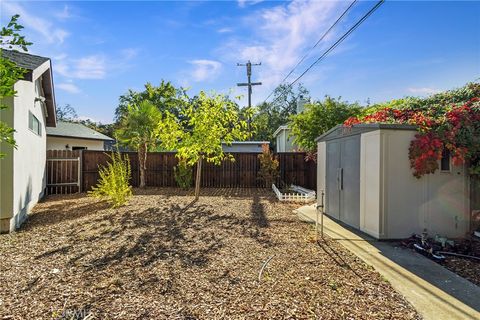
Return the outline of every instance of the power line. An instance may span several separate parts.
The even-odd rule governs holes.
[[[386,1],[384,0],[378,1],[374,7],[373,7],[359,20],[344,34],[331,46],[314,62],[299,76],[292,82],[287,86],[290,87],[292,86],[300,79],[318,63],[322,60],[333,50],[342,42],[354,31],[371,15]],[[275,98],[274,102],[275,101],[282,96]],[[264,102],[269,98],[267,97]]]
[[[347,13],[353,6],[357,1],[358,0],[354,0],[346,9],[320,38],[307,52],[299,61],[290,71],[284,78],[280,83],[280,84],[286,81],[288,78],[294,71],[307,57],[330,32],[340,21]],[[268,100],[275,90],[273,90],[267,97],[264,101]]]
[[[346,14],[352,7],[357,1],[358,0],[354,0],[349,6],[334,23],[322,36],[315,44],[314,46],[309,49],[309,50],[301,59],[295,66],[287,75],[281,82],[284,82],[293,72],[305,59],[311,52],[312,50],[318,46],[318,45],[328,34],[338,23]]]

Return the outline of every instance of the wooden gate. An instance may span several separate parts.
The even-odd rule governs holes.
[[[47,181],[47,194],[68,194],[81,192],[81,151],[79,150],[72,151],[68,150],[48,150],[47,153],[46,165]]]

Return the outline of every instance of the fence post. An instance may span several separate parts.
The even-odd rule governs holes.
[[[79,150],[79,154],[78,173],[78,182],[79,180],[78,192],[81,193],[83,189],[83,163],[84,159],[83,154],[84,156],[83,150]]]

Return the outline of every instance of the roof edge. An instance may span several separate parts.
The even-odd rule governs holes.
[[[106,141],[114,141],[116,140],[107,136],[105,136],[109,139],[103,138],[94,138],[74,136],[70,136],[57,134],[48,133],[45,135],[52,137],[57,137],[73,139],[85,140],[89,140]]]
[[[282,130],[286,130],[289,129],[288,125],[282,125],[278,127],[273,134],[274,137],[276,137],[278,133]]]
[[[381,130],[379,129],[396,130],[417,130],[418,127],[414,125],[398,124],[375,123],[374,123],[369,123],[365,124],[358,124],[351,126],[354,128],[359,128],[374,129]],[[326,132],[315,139],[315,142],[318,142],[331,133],[339,128],[344,126],[343,124],[339,124]]]

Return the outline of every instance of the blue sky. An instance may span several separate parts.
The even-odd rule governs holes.
[[[1,26],[5,25],[11,14],[19,13],[28,39],[34,43],[30,52],[52,58],[57,104],[71,104],[82,118],[88,118],[106,123],[111,122],[119,96],[129,89],[141,90],[145,82],[159,83],[162,78],[180,86],[189,87],[192,95],[201,90],[213,90],[245,96],[245,89],[235,87],[236,83],[245,81],[245,69],[236,66],[236,62],[262,62],[262,66],[254,68],[253,80],[263,82],[262,86],[254,88],[253,102],[261,102],[351,2],[347,1],[284,1],[126,2],[64,1],[44,2],[8,2],[1,0],[0,5]],[[377,102],[409,95],[425,95],[463,85],[480,77],[480,2],[421,2],[387,1],[341,45],[301,80],[315,98],[321,98],[326,94],[364,103],[367,99]],[[292,80],[299,74],[360,17],[373,6],[374,2],[360,1],[324,41],[310,55],[288,80]],[[240,104],[247,104],[244,96]]]

